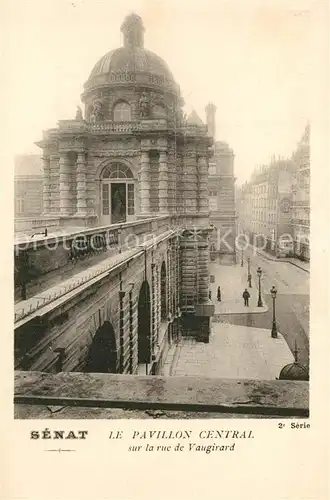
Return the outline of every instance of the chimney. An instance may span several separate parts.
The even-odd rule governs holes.
[[[209,102],[205,109],[206,113],[206,118],[208,130],[208,134],[215,140],[216,133],[215,120],[216,106],[211,102]]]

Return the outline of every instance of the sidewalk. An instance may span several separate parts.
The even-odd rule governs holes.
[[[238,264],[230,266],[224,266],[214,263],[210,263],[210,274],[215,276],[215,283],[210,283],[211,299],[215,306],[215,314],[252,313],[263,313],[269,309],[263,300],[263,307],[258,307],[258,289],[254,280],[252,278],[252,288],[248,287],[246,266],[242,267]],[[249,307],[244,306],[244,302],[242,294],[246,287],[250,294]],[[217,302],[217,288],[219,285],[221,289],[221,302]]]
[[[310,262],[305,262],[300,260],[296,258],[277,258],[267,252],[256,247],[250,244],[249,247],[250,248],[257,253],[269,260],[279,262],[287,262],[303,270],[308,273],[310,273]]]
[[[293,356],[284,338],[279,333],[277,339],[273,339],[269,330],[217,323],[213,323],[210,344],[198,343],[192,343],[190,339],[182,340],[177,362],[172,372],[173,376],[201,376],[214,378],[268,380],[273,380],[278,377],[282,368],[287,364],[294,362]]]

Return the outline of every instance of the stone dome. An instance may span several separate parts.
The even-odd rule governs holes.
[[[281,380],[293,380],[308,381],[309,379],[309,373],[307,368],[297,362],[295,362],[287,365],[283,367],[280,373],[279,378]]]
[[[144,27],[141,19],[137,14],[132,14],[126,17],[121,27],[121,30],[124,36],[124,46],[111,51],[106,54],[95,64],[85,85],[85,91],[98,87],[102,87],[114,84],[130,84],[134,83],[149,86],[165,87],[170,90],[175,89],[176,85],[168,66],[164,60],[154,53],[144,48]]]
[[[129,71],[134,72],[144,72],[151,73],[172,81],[173,77],[166,63],[158,56],[152,52],[143,48],[137,47],[122,47],[111,51],[104,55],[95,65],[91,73],[88,81],[101,75],[108,75],[113,72]]]

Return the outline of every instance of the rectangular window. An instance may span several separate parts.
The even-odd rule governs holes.
[[[16,210],[17,214],[23,214],[24,212],[24,198],[22,197],[18,197],[16,200]]]
[[[104,183],[103,185],[102,183],[102,214],[104,215],[108,215],[110,214],[109,201],[109,184]]]
[[[209,199],[209,210],[212,211],[216,211],[218,208],[217,197],[215,196],[210,196]]]
[[[133,183],[127,185],[127,214],[130,215],[134,215],[134,185]]]

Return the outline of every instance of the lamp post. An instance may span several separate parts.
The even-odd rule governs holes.
[[[275,311],[275,302],[276,298],[277,290],[275,286],[272,286],[272,288],[270,291],[273,301],[273,315],[272,324],[271,337],[273,338],[277,338],[277,329]]]
[[[242,268],[244,263],[243,260],[243,250],[242,248],[241,255],[241,266]]]
[[[263,305],[261,297],[261,280],[262,270],[260,266],[259,266],[257,270],[257,274],[259,279],[259,291],[258,302],[257,306],[259,307],[263,307]]]
[[[252,288],[251,280],[252,280],[251,272],[250,267],[250,258],[249,256],[247,260],[248,264],[248,280],[249,288]]]

